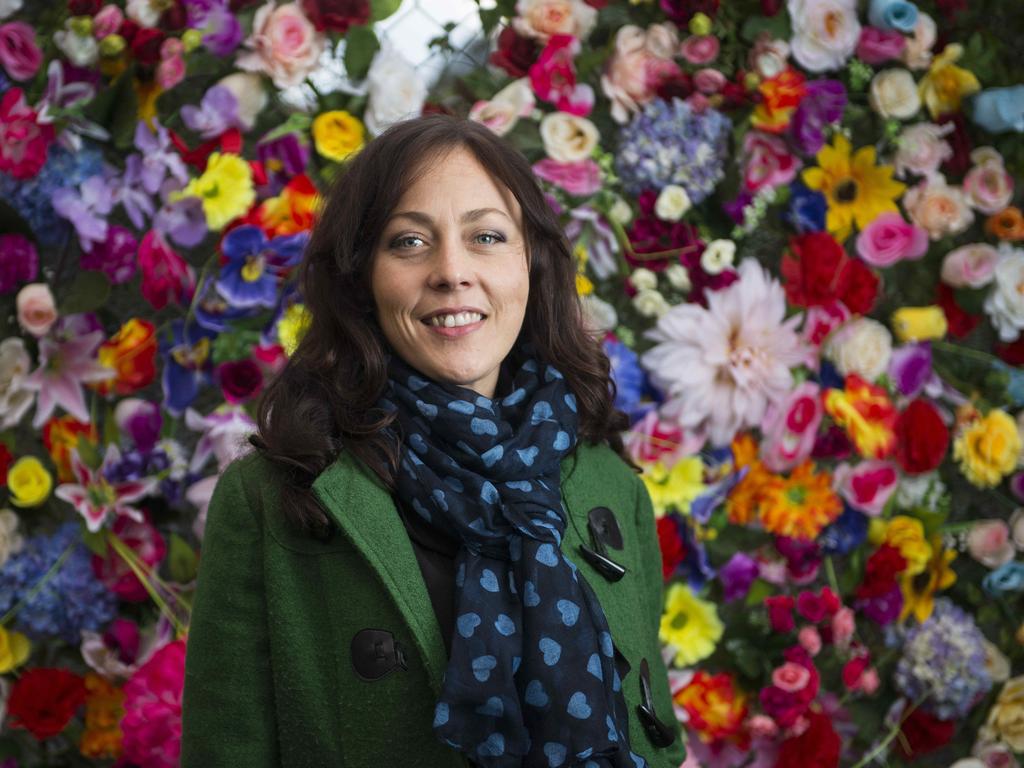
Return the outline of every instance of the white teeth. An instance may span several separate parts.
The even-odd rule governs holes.
[[[453,328],[454,327],[463,326],[477,322],[483,318],[482,314],[474,312],[463,312],[455,314],[439,315],[430,318],[429,322],[432,326]]]

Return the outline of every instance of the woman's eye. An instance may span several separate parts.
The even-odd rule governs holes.
[[[394,239],[391,244],[391,248],[397,248],[401,249],[406,248],[413,248],[424,241],[420,237],[413,235],[405,235]]]
[[[504,237],[498,233],[492,232],[485,232],[477,235],[476,239],[486,245],[496,244],[504,241]]]

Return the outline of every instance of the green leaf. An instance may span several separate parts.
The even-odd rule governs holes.
[[[750,607],[760,607],[766,597],[770,596],[774,590],[771,584],[761,579],[755,579],[745,599],[745,604]]]
[[[87,530],[82,533],[82,541],[92,553],[102,558],[106,556],[108,547],[106,538],[103,531],[92,532]]]
[[[371,22],[375,22],[387,18],[396,12],[401,5],[401,0],[370,0],[371,14]]]
[[[292,114],[282,123],[267,133],[261,140],[265,142],[293,133],[297,133],[304,136],[309,130],[313,119],[307,114],[297,112]]]
[[[254,330],[235,330],[230,332],[220,334],[214,339],[212,347],[212,360],[215,365],[230,361],[240,360],[249,357],[251,349],[259,343],[260,334]]]
[[[107,302],[110,292],[110,284],[107,278],[101,271],[80,270],[74,278],[63,300],[58,302],[62,316],[92,311],[100,308]]]
[[[365,77],[374,56],[380,47],[379,41],[371,28],[366,26],[351,27],[346,37],[346,43],[344,57],[344,63],[348,76],[354,79],[360,79]]]
[[[102,463],[102,457],[99,452],[97,446],[89,439],[87,435],[79,435],[75,448],[82,462],[88,467],[93,470],[98,470]]]
[[[772,17],[758,16],[749,17],[744,23],[740,32],[741,39],[753,44],[760,33],[768,31],[772,38],[787,40],[791,37],[791,33],[788,15],[781,13]]]
[[[984,302],[988,290],[982,289],[959,288],[954,290],[954,297],[956,302],[965,312],[975,315],[982,315]]]
[[[198,559],[194,550],[177,534],[171,534],[169,547],[168,564],[170,575],[173,581],[182,584],[191,582],[196,576]]]

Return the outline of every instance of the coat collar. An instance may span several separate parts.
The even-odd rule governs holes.
[[[313,490],[327,513],[379,577],[408,627],[417,650],[424,661],[428,678],[435,696],[440,696],[443,676],[448,660],[441,633],[410,539],[389,491],[374,475],[349,454],[342,452],[336,461],[314,481]],[[574,479],[578,456],[588,448],[581,445],[576,452],[564,459],[561,466],[562,497],[567,510],[573,511],[575,498],[581,490]],[[572,525],[566,525],[567,537],[571,534]]]

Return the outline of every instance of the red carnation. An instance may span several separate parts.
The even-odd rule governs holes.
[[[349,27],[363,25],[369,21],[371,8],[368,0],[302,0],[301,5],[302,10],[314,25],[318,31],[330,31],[342,34],[346,33]]]
[[[525,77],[530,67],[536,60],[540,52],[540,48],[535,40],[518,35],[510,25],[504,28],[498,37],[496,50],[492,53],[489,60],[491,64],[503,69],[513,78]]]
[[[137,30],[130,43],[131,52],[139,64],[145,67],[155,66],[160,60],[160,50],[165,38],[164,33],[156,28],[142,27]]]
[[[662,559],[662,570],[663,578],[666,582],[684,560],[686,555],[686,548],[677,522],[669,514],[657,519],[656,527]]]
[[[937,468],[945,456],[950,440],[949,431],[937,410],[930,402],[919,398],[912,401],[898,417],[895,428],[896,438],[895,458],[902,469],[909,474],[921,474]]]
[[[809,726],[798,736],[784,740],[779,749],[774,768],[835,768],[839,763],[841,741],[832,726],[830,717],[822,713],[808,713]]]
[[[942,720],[920,709],[916,709],[900,724],[901,736],[896,742],[900,753],[908,761],[941,748],[951,740],[956,727],[955,722]]]
[[[65,669],[35,668],[26,671],[13,684],[7,704],[12,726],[28,729],[39,741],[61,733],[86,699],[86,691],[83,678]]]
[[[764,603],[767,609],[770,623],[773,630],[777,632],[790,632],[794,627],[794,622],[792,611],[794,604],[794,600],[790,595],[766,596]]]
[[[839,242],[827,232],[812,232],[791,238],[789,249],[783,257],[781,267],[787,298],[791,304],[805,307],[827,305],[839,299],[854,313],[865,314],[870,310],[878,293],[879,279],[871,269],[858,260],[850,258]]]

